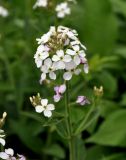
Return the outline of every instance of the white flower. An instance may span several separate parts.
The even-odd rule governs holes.
[[[37,67],[41,69],[42,72],[40,82],[41,83],[49,78],[55,80],[56,78],[56,72],[59,70],[64,70],[65,72],[63,76],[63,77],[65,80],[69,80],[71,79],[73,74],[74,74],[78,75],[81,71],[80,67],[82,68],[81,66],[83,63],[84,67],[84,72],[87,73],[88,73],[88,65],[85,52],[86,48],[79,40],[78,38],[78,34],[76,30],[73,30],[67,27],[62,26],[58,26],[57,28],[53,26],[51,26],[48,32],[45,34],[39,39],[37,39],[39,46],[34,56]]]
[[[71,46],[80,45],[85,51],[86,49],[86,47],[78,40],[73,41],[71,42]]]
[[[41,99],[41,104],[36,106],[35,108],[36,112],[41,113],[43,112],[44,116],[47,117],[51,117],[52,116],[52,112],[55,108],[56,107],[52,104],[48,104],[48,99]]]
[[[66,80],[70,80],[71,79],[73,74],[78,75],[79,75],[81,71],[82,70],[78,68],[77,70],[77,67],[74,61],[70,61],[72,62],[66,63],[66,68],[65,66],[66,71],[63,75],[63,78]]]
[[[56,75],[54,71],[56,70],[56,66],[57,66],[55,62],[53,63],[50,58],[47,58],[44,62],[44,64],[41,68],[42,73],[41,77],[41,81],[45,80],[46,78],[46,74],[49,73],[50,80],[51,79],[55,80],[56,79]]]
[[[8,13],[7,9],[3,8],[5,7],[0,6],[0,16],[5,17],[7,17],[9,13]]]
[[[0,152],[0,158],[4,160],[16,160],[16,158],[12,156],[14,156],[14,150],[10,148],[9,149],[5,149],[5,152]]]
[[[4,132],[4,131],[0,129],[0,145],[1,143],[4,147],[5,145],[5,140],[2,138],[5,137]]]
[[[60,69],[65,69],[65,62],[70,62],[72,59],[70,55],[64,55],[64,51],[62,50],[58,50],[56,53],[56,55],[53,55],[52,60],[55,62],[59,62],[57,64],[57,68]]]
[[[71,13],[71,9],[68,7],[68,3],[67,2],[63,2],[63,3],[57,5],[55,10],[56,10],[57,13],[57,17],[60,18],[64,18],[65,16],[70,14]]]
[[[48,32],[42,36],[40,37],[42,38],[38,38],[36,39],[38,42],[38,44],[43,44],[47,43],[50,39],[51,37],[52,36],[56,34],[56,28],[53,26],[51,26],[49,32]]]
[[[42,65],[43,60],[47,58],[49,55],[48,51],[49,53],[49,48],[47,46],[41,45],[37,48],[36,54],[34,55],[35,61],[36,64],[39,69]]]
[[[47,7],[48,3],[48,0],[37,0],[33,7],[33,9],[36,9],[38,7]]]
[[[57,30],[58,32],[63,34],[63,38],[66,34],[67,35],[69,39],[76,41],[79,39],[77,37],[78,35],[76,30],[72,30],[68,28],[63,26],[59,26]]]
[[[79,75],[81,71],[81,70],[82,69],[74,69],[73,71],[71,70],[68,71],[63,74],[64,81],[65,80],[69,81],[72,77],[74,75],[72,74]]]

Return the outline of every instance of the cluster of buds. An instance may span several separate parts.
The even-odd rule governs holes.
[[[2,6],[0,6],[0,16],[5,17],[7,17],[9,14],[7,9],[6,9]]]
[[[36,96],[30,97],[30,100],[32,104],[35,108],[35,111],[38,113],[43,113],[45,117],[49,117],[48,118],[52,116],[52,111],[56,109],[55,108],[54,104],[48,104],[48,99],[43,99],[39,96],[41,95],[39,94]]]
[[[99,97],[103,96],[103,86],[100,86],[100,88],[97,88],[95,85],[94,87],[94,92],[95,96]]]
[[[42,38],[37,39],[39,45],[37,49],[36,53],[34,56],[35,62],[38,68],[40,68],[41,72],[42,72],[40,81],[41,83],[49,78],[52,80],[56,80],[57,75],[56,74],[56,73],[58,70],[63,71],[63,79],[65,80],[69,80],[71,79],[73,74],[78,75],[79,75],[82,70],[84,70],[85,73],[88,73],[88,65],[85,52],[86,48],[80,41],[79,41],[77,31],[63,26],[58,26],[57,28],[53,26],[51,26],[49,31],[41,37]]]
[[[63,18],[67,15],[70,15],[71,13],[71,9],[69,4],[71,3],[69,2],[74,2],[74,3],[77,1],[73,0],[66,0],[66,1],[56,4],[55,9],[55,10],[57,14],[58,19],[59,18]],[[42,7],[46,8],[50,6],[52,6],[52,1],[50,0],[37,0],[33,7],[33,9],[36,9],[38,7]]]
[[[7,149],[6,148],[4,152],[0,152],[0,158],[3,160],[26,160],[26,158],[22,155],[17,154],[16,158],[15,156],[14,158],[14,150],[10,148]]]

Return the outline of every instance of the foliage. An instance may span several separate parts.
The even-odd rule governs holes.
[[[75,140],[78,146],[76,155],[79,160],[125,160],[126,156],[125,152],[126,146],[126,131],[125,127],[126,119],[126,74],[125,72],[126,66],[125,62],[126,58],[126,22],[126,2],[122,0],[78,0],[77,4],[73,6],[71,15],[62,20],[57,21],[55,15],[49,12],[45,9],[40,8],[33,11],[32,7],[35,2],[34,0],[27,0],[23,1],[15,0],[11,1],[11,0],[6,1],[2,0],[0,3],[9,10],[9,16],[5,18],[0,17],[0,98],[0,110],[1,116],[4,110],[8,113],[7,121],[5,127],[6,134],[10,145],[30,159],[39,159],[46,160],[51,159],[53,160],[68,159],[67,154],[68,150],[66,141],[61,139],[60,136],[67,138],[64,129],[64,115],[60,115],[54,114],[54,117],[58,117],[58,120],[51,121],[50,129],[47,129],[48,121],[41,115],[34,113],[34,108],[30,105],[29,97],[38,92],[45,97],[49,96],[52,97],[54,93],[50,89],[50,87],[42,86],[39,83],[40,72],[35,67],[33,56],[37,45],[35,39],[40,36],[49,29],[50,25],[62,24],[77,30],[82,41],[88,48],[87,53],[90,69],[88,76],[81,74],[79,79],[74,78],[74,81],[71,81],[71,85],[74,89],[70,96],[72,100],[76,99],[76,95],[77,93],[88,96],[91,101],[93,97],[93,87],[102,85],[104,88],[104,95],[99,105],[97,106],[98,112],[92,115],[94,117],[93,122],[90,123],[90,116],[88,120],[89,124],[90,125],[82,127],[83,133]],[[72,114],[72,122],[75,126],[75,131],[89,110],[91,106],[80,107],[78,106],[71,106]],[[63,106],[63,102],[57,109],[58,111],[62,111]],[[56,127],[55,123],[58,123],[57,128]],[[57,130],[59,134],[56,133]]]

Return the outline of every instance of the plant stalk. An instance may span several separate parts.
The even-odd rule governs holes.
[[[75,149],[74,141],[74,137],[72,132],[72,128],[71,117],[70,119],[71,116],[70,107],[69,92],[69,82],[66,82],[66,89],[65,100],[65,104],[66,116],[66,120],[67,132],[69,139],[68,137],[69,145],[69,160],[75,160],[75,153],[74,149]]]

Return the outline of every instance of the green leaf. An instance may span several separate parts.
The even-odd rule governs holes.
[[[125,125],[126,127],[125,121],[126,123],[126,110],[122,110],[124,109],[117,111],[108,116],[108,117],[103,123],[100,127],[98,131],[93,135],[89,138],[88,137],[87,142],[90,142],[103,145],[115,146],[126,147],[126,129]]]
[[[126,154],[120,154],[122,153],[118,154],[114,154],[103,158],[102,160],[125,160],[126,158]]]
[[[126,17],[126,2],[123,0],[111,0],[111,1],[113,5],[114,10],[118,13],[120,13]]]
[[[63,149],[60,145],[56,144],[51,145],[50,147],[46,148],[44,148],[43,152],[48,155],[52,156],[62,159],[66,158],[65,157],[65,153]]]
[[[110,72],[104,71],[105,72],[101,72],[101,73],[97,75],[97,81],[99,81],[99,84],[103,86],[104,90],[105,95],[104,93],[104,95],[107,97],[114,97],[117,90],[117,80]]]
[[[15,120],[10,120],[11,129],[12,129],[14,134],[17,134],[23,143],[29,148],[33,151],[39,154],[41,153],[42,148],[43,144],[41,139],[37,136],[36,135],[36,131],[38,131],[39,129],[39,131],[43,129],[42,127],[43,126],[38,123],[36,123],[32,121],[26,121],[26,120],[24,117],[22,120],[18,120],[14,121]]]

